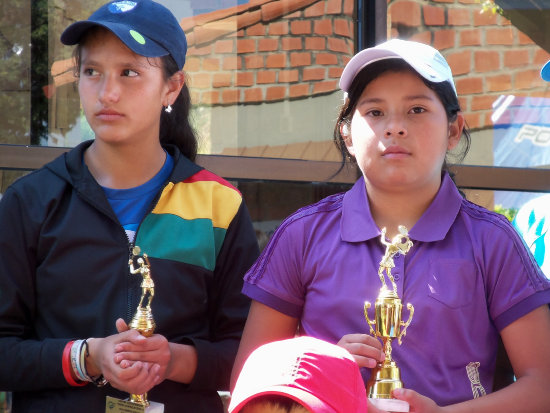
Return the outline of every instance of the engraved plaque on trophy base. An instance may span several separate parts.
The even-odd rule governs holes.
[[[405,401],[394,399],[377,399],[369,398],[370,402],[379,409],[384,410],[390,412],[409,412],[409,404]]]
[[[127,400],[121,400],[107,395],[106,402],[106,413],[164,413],[164,404],[150,401],[148,406],[143,405],[138,403],[131,402]]]

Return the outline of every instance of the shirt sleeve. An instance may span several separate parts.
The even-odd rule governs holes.
[[[23,200],[15,190],[8,188],[0,202],[0,367],[0,389],[14,391],[29,391],[46,388],[69,387],[63,375],[61,362],[63,350],[69,339],[51,339],[39,341],[35,339],[33,328],[36,311],[36,298],[34,278],[36,263],[36,243],[38,238],[40,213],[37,206],[33,206]]]
[[[214,272],[215,281],[213,289],[209,294],[209,320],[211,328],[209,340],[193,338],[191,340],[197,351],[198,361],[196,374],[189,387],[193,389],[207,389],[228,390],[230,375],[248,312],[250,301],[241,291],[243,283],[243,276],[259,255],[259,250],[257,241],[247,208],[243,202],[229,227],[217,260]]]
[[[506,222],[502,222],[495,226],[495,231],[487,233],[479,249],[486,256],[484,272],[486,276],[486,288],[489,312],[499,331],[516,320],[540,306],[550,302],[550,282],[544,275],[532,255],[515,229]]]

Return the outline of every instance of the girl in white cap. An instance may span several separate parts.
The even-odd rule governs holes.
[[[62,33],[62,43],[75,46],[77,80],[82,107],[96,139],[83,143],[41,169],[18,180],[5,193],[0,204],[0,389],[14,391],[13,406],[14,412],[100,412],[106,409],[106,396],[121,399],[149,392],[148,400],[164,405],[164,413],[224,412],[218,390],[229,389],[229,376],[250,302],[240,293],[243,275],[258,255],[257,241],[241,193],[228,182],[194,163],[198,143],[189,122],[190,99],[183,72],[186,50],[185,35],[174,15],[167,8],[150,0],[124,1],[108,2],[85,20],[74,23]],[[147,338],[127,327],[140,302],[142,281],[154,296],[151,307],[156,326],[155,334]],[[134,265],[139,264],[147,279],[134,275]]]
[[[400,233],[399,226],[405,226],[413,246],[405,253],[392,256],[392,286],[404,302],[414,304],[414,316],[401,345],[394,341],[392,357],[400,368],[405,389],[394,390],[393,397],[406,401],[413,412],[547,412],[550,401],[547,385],[550,381],[550,282],[543,275],[518,235],[506,218],[463,199],[447,170],[446,159],[451,150],[465,153],[470,143],[449,65],[436,49],[420,43],[395,39],[362,51],[352,58],[343,71],[340,85],[346,96],[335,127],[335,142],[345,155],[357,162],[362,175],[352,189],[301,209],[282,223],[256,263],[245,276],[244,293],[253,299],[233,374],[235,379],[247,354],[263,343],[293,336],[296,331],[342,345],[353,355],[368,377],[371,369],[386,358],[380,342],[371,336],[363,311],[365,301],[375,302],[381,287],[379,272],[387,243]],[[517,379],[515,383],[491,395],[499,339],[504,343]],[[402,318],[409,317],[405,309]]]

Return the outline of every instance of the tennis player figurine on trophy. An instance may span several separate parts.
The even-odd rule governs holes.
[[[372,322],[368,314],[368,310],[371,306],[371,302],[365,302],[364,313],[372,335],[382,340],[385,354],[385,360],[377,365],[372,371],[370,379],[367,384],[367,394],[372,403],[379,408],[392,412],[409,412],[409,406],[407,402],[393,398],[391,394],[393,389],[403,387],[400,371],[392,357],[392,339],[397,338],[400,345],[407,328],[411,323],[414,311],[412,304],[408,303],[409,317],[406,322],[401,321],[402,303],[397,293],[397,286],[391,271],[395,266],[393,258],[396,254],[406,255],[414,243],[409,239],[407,228],[400,225],[398,228],[399,232],[389,244],[385,239],[386,231],[384,227],[381,232],[381,241],[386,247],[385,254],[382,258],[378,272],[382,285],[375,303],[375,318]],[[386,282],[386,275],[391,283],[390,289]]]
[[[140,300],[135,313],[129,325],[130,328],[136,330],[142,335],[146,337],[152,336],[156,327],[151,308],[151,303],[154,296],[154,282],[151,276],[150,263],[147,254],[144,253],[142,257],[138,257],[140,253],[140,248],[136,245],[132,251],[132,256],[128,261],[129,269],[131,274],[140,274],[142,278],[141,288],[142,292]],[[115,413],[122,412],[145,413],[164,413],[164,404],[148,401],[147,397],[147,393],[144,394],[130,394],[129,399],[124,401],[107,397],[107,407],[105,411]],[[134,261],[137,261],[138,266],[134,268]],[[143,305],[146,300],[146,306]]]
[[[138,268],[134,268],[134,257],[138,255],[140,251],[139,247],[134,247],[133,252],[133,256],[129,261],[129,266],[131,274],[141,274],[142,278],[141,289],[142,287],[142,294],[136,311],[129,325],[130,328],[138,330],[143,336],[148,337],[152,336],[156,327],[151,310],[151,303],[154,296],[154,283],[150,273],[150,264],[147,256],[144,252],[143,257],[137,258]],[[147,295],[149,294],[147,305],[143,307],[143,303]]]

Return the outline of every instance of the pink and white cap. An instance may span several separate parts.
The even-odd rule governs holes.
[[[456,88],[453,79],[452,72],[447,62],[438,50],[428,45],[419,42],[397,39],[393,39],[373,47],[365,49],[357,53],[348,63],[344,69],[339,83],[340,87],[343,91],[348,92],[354,79],[359,72],[368,65],[381,60],[392,59],[402,59],[407,63],[421,76],[429,81],[437,83],[447,81],[451,84],[456,95]]]
[[[314,413],[367,413],[367,399],[365,387],[357,364],[348,351],[336,345],[311,337],[304,336],[265,344],[250,354],[241,371],[231,398],[229,413],[238,413],[245,404],[251,400],[264,395],[280,395],[291,398]]]

